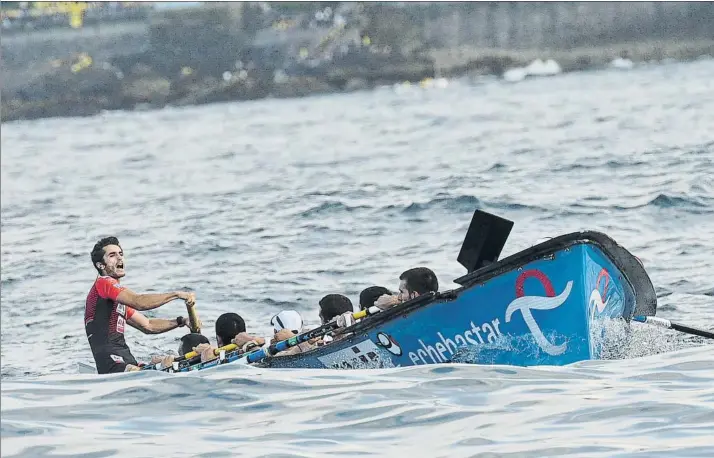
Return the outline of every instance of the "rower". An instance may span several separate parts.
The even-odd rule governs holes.
[[[340,294],[328,294],[322,298],[319,302],[320,309],[319,316],[322,324],[325,324],[342,315],[349,315],[349,318],[352,318],[352,313],[354,312],[354,308],[349,298]],[[354,319],[352,319],[352,323],[354,323]]]
[[[399,292],[397,295],[385,294],[380,297],[373,303],[382,310],[388,309],[396,305],[410,300],[427,293],[432,292],[438,292],[438,281],[434,272],[426,267],[417,267],[408,270],[402,273],[399,278],[400,279]]]
[[[181,342],[178,349],[178,355],[184,355],[193,351],[194,348],[202,344],[210,344],[209,339],[205,336],[199,333],[190,333],[181,337]]]
[[[164,333],[177,328],[188,325],[188,319],[180,316],[175,319],[147,318],[140,311],[152,310],[176,299],[184,300],[189,308],[195,304],[195,293],[181,291],[157,294],[138,294],[120,284],[120,279],[126,275],[124,253],[116,237],[107,237],[97,241],[90,254],[92,262],[99,275],[95,281],[86,298],[84,320],[86,333],[95,361],[98,374],[140,370],[139,366],[125,341],[124,334],[126,323],[146,334],[155,334]]]
[[[385,295],[392,296],[393,294],[390,290],[384,287],[380,286],[372,286],[364,289],[360,294],[359,300],[360,302],[360,310],[364,310],[375,305],[375,303],[380,296]]]
[[[238,335],[246,332],[246,327],[244,319],[236,313],[225,313],[219,316],[215,324],[216,344],[220,347],[227,345]]]
[[[319,315],[322,325],[334,320],[340,328],[348,327],[356,323],[353,316],[354,308],[349,298],[340,294],[328,294],[319,301],[320,310]],[[325,335],[322,340],[322,344],[341,339],[344,335],[339,335],[335,336]]]
[[[265,346],[266,341],[269,344],[272,336],[260,337],[249,334],[246,331],[245,321],[241,316],[236,313],[224,313],[217,318],[215,325],[215,330],[217,347],[212,346],[207,342],[201,343],[192,349],[200,354],[202,362],[210,361],[217,358],[215,349],[231,344],[237,345],[239,349],[243,348],[249,343],[253,343],[253,346]]]
[[[231,341],[240,347],[245,351],[255,348],[264,347],[277,342],[288,339],[302,332],[304,327],[304,322],[300,313],[294,310],[283,310],[271,318],[270,323],[273,328],[273,336],[260,337],[252,336],[246,333],[242,333],[237,336]]]
[[[301,315],[296,310],[284,310],[272,317],[270,322],[274,330],[274,336],[271,343],[275,343],[289,339],[299,334],[303,331],[304,323]],[[278,353],[274,356],[284,356],[302,353],[316,348],[316,344],[309,342],[304,342]]]

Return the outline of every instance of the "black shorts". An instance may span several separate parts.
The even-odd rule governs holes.
[[[109,349],[99,352],[94,355],[98,374],[117,373],[125,371],[127,365],[130,364],[138,366],[138,363],[131,353],[128,348],[115,348],[113,349]]]

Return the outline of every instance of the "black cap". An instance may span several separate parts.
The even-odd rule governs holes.
[[[184,355],[194,350],[192,349],[202,343],[210,343],[207,337],[201,334],[195,333],[190,333],[181,337],[181,342],[178,351],[179,355]]]

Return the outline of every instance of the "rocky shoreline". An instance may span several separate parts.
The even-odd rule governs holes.
[[[452,78],[471,75],[502,75],[510,69],[526,66],[536,59],[554,59],[562,72],[580,71],[607,68],[615,58],[625,58],[632,63],[695,60],[703,56],[714,56],[714,40],[686,41],[672,40],[546,52],[461,48],[421,52],[419,57],[399,57],[374,54],[343,62],[334,62],[316,68],[287,73],[269,68],[247,68],[225,73],[220,77],[201,75],[186,67],[173,78],[168,78],[145,63],[147,59],[120,66],[110,62],[93,62],[90,56],[80,54],[64,61],[55,60],[47,65],[45,71],[20,89],[2,94],[2,122],[53,117],[89,116],[108,110],[158,109],[167,106],[197,105],[217,102],[294,97],[369,89],[388,84],[407,82],[414,83],[440,77]]]
[[[420,81],[434,76],[433,62],[424,61],[383,67],[379,73],[361,68],[332,68],[320,75],[304,76],[275,75],[255,70],[233,73],[220,78],[209,76],[195,76],[188,71],[174,80],[161,76],[144,65],[136,65],[128,75],[108,64],[91,65],[79,71],[72,71],[73,61],[59,64],[49,72],[13,94],[2,94],[2,122],[17,120],[69,116],[88,116],[107,110],[151,109],[172,106],[198,105],[217,102],[251,100],[269,97],[284,98],[368,89],[381,85],[405,81]]]
[[[579,71],[604,68],[618,56],[625,56],[635,63],[667,60],[687,61],[714,54],[714,42],[691,42],[687,43],[658,43],[626,45],[608,49],[592,48],[550,53],[519,51],[457,50],[432,52],[430,59],[381,66],[378,71],[360,67],[334,67],[316,76],[276,76],[254,71],[236,72],[221,79],[213,77],[195,77],[189,71],[173,80],[160,76],[144,65],[137,65],[126,75],[108,63],[90,64],[80,70],[82,56],[69,61],[55,64],[53,69],[15,94],[2,94],[2,122],[62,116],[89,116],[108,110],[154,109],[169,106],[181,106],[240,100],[251,100],[269,97],[281,98],[369,89],[382,85],[408,81],[414,83],[439,76],[454,77],[471,74],[500,76],[510,68],[525,66],[537,58],[552,58],[559,64],[563,72]]]

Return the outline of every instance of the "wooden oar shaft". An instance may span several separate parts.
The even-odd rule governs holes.
[[[195,304],[191,305],[187,305],[187,310],[189,321],[189,328],[192,333],[200,333],[201,329],[200,328],[200,323],[195,306]]]

